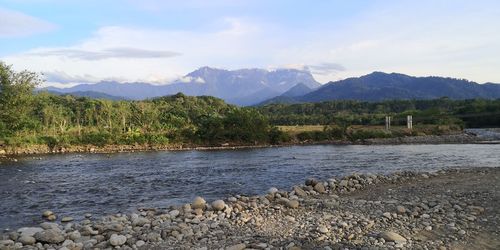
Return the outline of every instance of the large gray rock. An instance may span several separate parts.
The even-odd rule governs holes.
[[[390,231],[386,231],[381,233],[380,232],[379,237],[380,237],[387,241],[400,242],[406,242],[406,239],[400,235],[394,232]]]
[[[113,246],[120,246],[125,244],[127,240],[126,236],[114,234],[112,234],[109,240],[109,243]]]
[[[38,241],[43,243],[47,243],[54,244],[63,242],[65,239],[60,230],[54,229],[49,229],[39,232],[37,232],[34,236],[34,238]]]

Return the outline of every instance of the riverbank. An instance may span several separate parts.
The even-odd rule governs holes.
[[[264,144],[252,145],[230,144],[228,143],[217,146],[204,146],[188,144],[189,145],[180,144],[158,145],[107,145],[103,146],[87,145],[74,145],[52,148],[46,145],[34,145],[22,147],[0,147],[0,158],[21,155],[36,155],[49,154],[72,153],[106,153],[129,152],[160,151],[174,151],[197,150],[216,150],[239,149],[261,148],[300,145],[317,145],[322,144],[345,145],[390,145],[413,144],[461,144],[484,143],[488,143],[488,140],[470,133],[458,133],[460,134],[438,135],[412,136],[391,138],[378,138],[352,141],[344,140],[322,141],[306,141],[289,143],[285,143],[277,145]]]
[[[500,168],[474,168],[458,170],[448,170],[431,173],[404,172],[387,175],[352,175],[341,178],[317,181],[308,179],[305,184],[286,190],[270,189],[268,194],[254,197],[234,196],[222,201],[206,202],[200,197],[191,203],[166,209],[144,208],[136,214],[114,214],[95,221],[88,215],[89,219],[76,223],[69,218],[62,218],[66,223],[43,223],[38,227],[24,228],[3,235],[0,244],[0,249],[12,249],[27,245],[43,249],[66,247],[65,249],[101,249],[114,246],[126,249],[313,249],[359,248],[364,247],[414,249],[498,249],[500,245],[500,210]]]

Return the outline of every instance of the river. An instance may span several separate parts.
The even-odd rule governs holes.
[[[431,171],[447,168],[474,167],[500,167],[500,145],[459,144],[459,145],[323,145],[231,150],[123,153],[107,154],[75,154],[45,155],[40,158],[28,156],[19,158],[17,162],[0,162],[0,230],[10,228],[33,225],[40,222],[42,211],[50,209],[60,216],[71,216],[80,220],[85,213],[90,213],[97,217],[102,215],[120,212],[129,212],[140,207],[153,207],[160,208],[191,201],[193,197],[199,195],[210,201],[236,194],[262,194],[271,187],[288,188],[301,183],[308,177],[314,177],[322,179],[354,173],[385,173],[408,170]]]

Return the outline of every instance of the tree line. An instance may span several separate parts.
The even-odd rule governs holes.
[[[393,132],[389,135],[383,131],[366,129],[361,130],[353,129],[356,125],[383,125],[386,115],[392,115],[393,125],[406,125],[406,115],[412,115],[414,125],[427,124],[452,126],[456,128],[471,127],[498,127],[500,123],[500,100],[451,100],[447,98],[432,100],[396,100],[380,102],[342,101],[333,101],[317,103],[287,104],[274,104],[261,107],[248,108],[231,105],[218,98],[207,96],[193,97],[180,94],[139,101],[97,99],[67,95],[59,95],[34,90],[42,81],[37,74],[26,71],[16,72],[8,65],[0,61],[0,146],[21,146],[37,144],[45,144],[51,146],[127,144],[155,145],[186,144],[214,146],[228,143],[241,145],[274,144],[291,141],[344,139],[353,140],[366,138],[413,135],[414,131]],[[286,133],[279,129],[277,125],[325,125],[324,130],[292,134]],[[429,133],[443,133],[437,130]]]
[[[385,122],[385,116],[391,116],[393,125],[406,125],[406,115],[413,115],[413,124],[456,125],[463,127],[496,127],[500,126],[500,99],[494,100],[477,99],[465,100],[452,100],[448,98],[439,98],[441,99],[423,100],[392,100],[380,102],[369,102],[346,100],[331,101],[316,103],[284,104],[272,104],[256,108],[259,112],[268,117],[271,123],[277,125],[329,125],[333,124],[340,125],[383,125]]]
[[[64,95],[57,95],[46,92],[35,92],[35,88],[42,82],[36,74],[27,71],[15,72],[10,66],[0,61],[0,139],[6,145],[47,144],[53,146],[60,145],[91,144],[96,145],[119,144],[156,144],[185,143],[201,145],[217,145],[223,143],[252,144],[279,143],[280,131],[270,124],[267,118],[254,109],[242,108],[227,104],[223,100],[210,96],[192,97],[180,93],[175,95],[140,101],[116,101]]]

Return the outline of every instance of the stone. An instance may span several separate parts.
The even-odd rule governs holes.
[[[17,230],[17,232],[22,236],[33,236],[37,233],[42,231],[45,229],[38,227],[24,227]]]
[[[68,216],[69,217],[63,217],[61,220],[62,223],[65,223],[70,222],[74,220],[73,218]]]
[[[24,235],[22,236],[18,239],[18,242],[22,243],[24,245],[34,245],[36,243],[36,239],[35,238],[31,236]]]
[[[42,215],[43,217],[47,218],[52,215],[54,215],[54,213],[52,211],[48,210],[47,210],[43,212]]]
[[[68,238],[74,241],[75,241],[81,238],[81,233],[78,231],[74,231],[68,234]]]
[[[317,229],[318,232],[325,234],[329,232],[328,228],[325,226],[319,226]]]
[[[314,190],[319,193],[324,193],[326,192],[325,185],[324,187],[323,183],[320,182],[318,183],[314,186]]]
[[[216,211],[221,211],[225,208],[225,204],[223,200],[217,200],[213,202],[212,203],[212,208]]]
[[[385,212],[381,215],[383,215],[383,217],[390,219],[392,218],[392,216],[389,212]]]
[[[3,246],[12,246],[16,243],[12,240],[0,240],[0,247]],[[7,249],[11,249],[9,248],[4,248]]]
[[[138,247],[141,247],[145,245],[145,242],[143,240],[139,240],[134,244]]]
[[[193,210],[194,209],[204,209],[206,205],[206,202],[202,197],[198,196],[196,197],[195,197],[193,201],[191,206]]]
[[[307,195],[307,193],[301,188],[297,186],[296,185],[293,189],[293,190],[297,196],[302,197],[308,196]]]
[[[299,207],[299,201],[295,200],[289,200],[287,203],[287,207],[290,208],[294,209]]]
[[[347,187],[348,185],[348,181],[346,180],[341,180],[339,184],[340,187]]]
[[[46,229],[59,229],[59,228],[58,224],[49,222],[43,222],[45,223],[41,223],[40,226],[41,228]]]
[[[380,237],[387,241],[398,242],[406,242],[406,239],[400,235],[394,232],[390,231],[386,231],[381,233],[380,232],[379,237]]]
[[[123,231],[124,228],[122,224],[116,222],[112,222],[114,223],[107,224],[105,227],[106,230],[111,231],[119,232]]]
[[[37,241],[44,243],[46,243],[55,244],[63,242],[65,239],[60,230],[54,229],[49,229],[42,231],[35,234],[34,237]]]
[[[137,218],[132,221],[132,225],[134,226],[138,226],[141,227],[145,225],[150,223],[150,221],[146,218],[142,217],[138,217],[140,218]]]
[[[178,210],[173,210],[169,212],[169,215],[174,218],[178,216],[180,213]]]
[[[51,215],[45,218],[50,221],[55,221],[57,218],[57,216],[55,215]]]
[[[112,234],[109,240],[109,243],[113,246],[120,246],[125,244],[127,240],[126,236],[114,234]]]
[[[401,214],[404,214],[406,212],[406,208],[402,206],[398,205],[396,208],[396,211]]]
[[[226,246],[226,250],[244,250],[246,248],[246,244],[242,243],[234,245],[227,247]]]
[[[314,187],[318,182],[318,181],[312,178],[310,178],[306,180],[305,183],[306,186],[310,186]]]
[[[274,194],[278,192],[278,189],[274,187],[271,187],[268,191],[269,194]]]
[[[161,236],[160,234],[155,232],[150,232],[152,233],[147,234],[147,240],[150,242],[157,242],[161,240]]]

